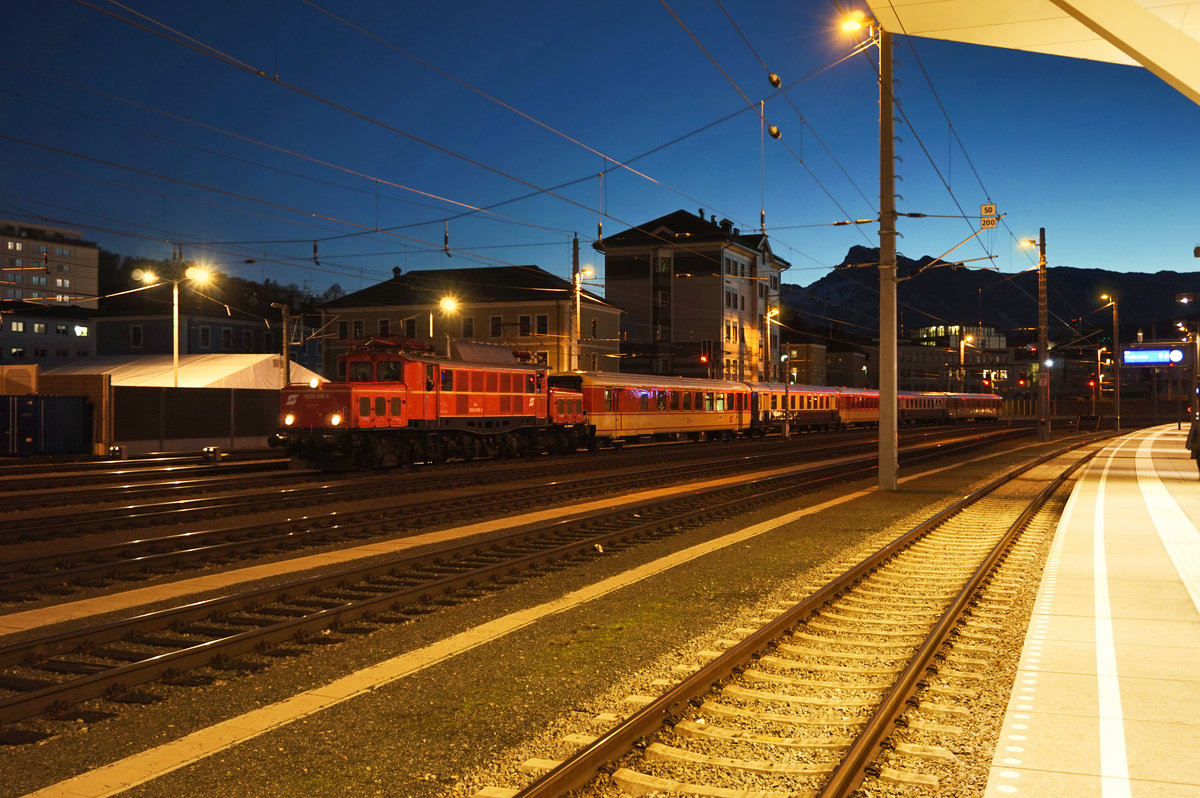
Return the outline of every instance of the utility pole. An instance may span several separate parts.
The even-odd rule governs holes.
[[[1038,350],[1039,363],[1038,380],[1039,440],[1049,442],[1051,435],[1050,400],[1050,382],[1048,340],[1048,324],[1045,227],[1039,230],[1038,300],[1039,345]]]
[[[880,290],[879,438],[878,469],[878,488],[883,491],[896,491],[898,484],[898,427],[896,225],[897,216],[894,204],[894,117],[892,35],[879,25],[878,32],[880,56],[879,98],[880,110],[880,259],[879,268]]]
[[[289,309],[287,305],[283,303],[271,303],[271,307],[281,309],[282,315],[282,372],[283,386],[286,387],[290,382],[290,371],[289,348],[290,339],[289,316]]]

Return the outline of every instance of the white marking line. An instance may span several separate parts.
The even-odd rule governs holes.
[[[1130,795],[1126,747],[1123,724],[1123,713],[1117,669],[1108,582],[1105,542],[1105,507],[1106,485],[1109,471],[1117,454],[1126,445],[1123,441],[1110,451],[1098,481],[1093,524],[1093,557],[1099,736],[1101,775],[1101,790],[1103,798],[1116,798]]]
[[[565,611],[730,545],[734,545],[829,508],[866,496],[877,490],[872,488],[847,494],[664,557],[543,604],[489,622],[296,695],[205,728],[178,739],[78,775],[28,794],[26,798],[101,798],[114,795],[201,760],[240,743],[383,686],[520,629],[546,617]],[[899,479],[901,483],[960,467],[962,463],[933,469]],[[966,462],[988,459],[989,454]]]
[[[1169,430],[1161,430],[1145,438],[1137,450],[1136,469],[1139,486],[1147,508],[1165,548],[1196,608],[1200,613],[1200,531],[1184,512],[1165,485],[1153,465],[1152,448],[1157,439],[1167,434]]]

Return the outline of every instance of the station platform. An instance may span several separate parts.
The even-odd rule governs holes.
[[[1080,472],[1058,527],[1034,610],[985,794],[989,798],[1018,796],[1168,798],[1200,796],[1200,594],[1200,476],[1184,444],[1188,429],[1170,425],[1139,430],[1115,439]]]

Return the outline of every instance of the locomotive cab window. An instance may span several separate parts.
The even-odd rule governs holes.
[[[444,391],[454,391],[454,384],[453,371],[445,368],[441,373],[441,389]]]
[[[348,381],[353,382],[369,382],[372,378],[372,363],[365,361],[355,361],[348,363]]]
[[[398,381],[400,378],[400,364],[396,361],[385,361],[378,364],[377,371],[379,381]]]
[[[525,385],[524,392],[530,394],[535,393],[535,383],[533,374],[527,374],[525,377]]]

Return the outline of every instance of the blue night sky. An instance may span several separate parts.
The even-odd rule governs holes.
[[[835,0],[610,0],[604,3],[243,0],[92,2],[9,3],[3,55],[0,216],[74,227],[112,252],[165,259],[179,242],[187,259],[213,262],[228,274],[300,284],[319,293],[333,282],[353,291],[402,270],[530,263],[566,277],[570,270],[570,237],[579,234],[583,264],[604,266],[590,246],[601,220],[606,236],[681,208],[756,229],[763,205],[774,251],[793,264],[785,281],[805,286],[826,274],[854,245],[877,246],[877,225],[833,226],[838,220],[875,217],[878,191],[878,110],[874,50],[842,60],[855,45],[839,28]],[[977,230],[979,204],[993,201],[1007,217],[951,256],[1006,273],[1029,269],[1037,257],[1015,245],[1046,227],[1049,265],[1147,272],[1196,268],[1199,108],[1144,69],[897,36],[899,211],[947,218],[901,219],[899,248],[908,258],[944,254]],[[783,139],[764,139],[756,109],[760,99]],[[768,85],[768,70],[783,77],[783,91]]]

